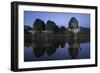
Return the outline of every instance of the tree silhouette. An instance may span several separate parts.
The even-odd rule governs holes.
[[[42,31],[45,30],[45,25],[44,21],[43,21],[40,19],[36,19],[34,23],[33,22],[33,26],[34,30],[38,31]]]
[[[55,29],[54,28],[56,27],[56,23],[50,20],[48,20],[46,24],[46,29],[54,32]]]
[[[29,26],[25,25],[24,26],[24,34],[30,34],[30,32],[29,31],[33,29]]]
[[[63,33],[66,31],[66,28],[63,26],[60,27],[60,32]]]
[[[24,42],[25,44],[24,45],[28,47],[30,44],[31,42],[32,44],[32,35],[29,31],[33,30],[32,29],[30,26],[24,25]]]
[[[55,35],[57,33],[59,33],[60,29],[56,24],[54,27],[54,31]]]

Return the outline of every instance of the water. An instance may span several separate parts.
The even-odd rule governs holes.
[[[43,61],[47,60],[45,61],[50,60],[67,60],[72,59],[70,60],[77,59],[89,59],[90,57],[90,42],[88,42],[80,43],[76,42],[72,43],[66,42],[63,44],[54,44],[53,42],[53,45],[49,45],[51,44],[47,45],[47,44],[43,46],[44,45],[40,46],[39,44],[37,45],[35,45],[35,47],[30,46],[26,47],[24,47],[24,60],[25,62],[38,61]],[[37,47],[38,46],[40,47]]]

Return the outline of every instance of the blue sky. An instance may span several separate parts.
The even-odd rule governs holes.
[[[90,14],[76,13],[67,13],[53,12],[43,12],[29,11],[24,11],[24,25],[32,26],[36,18],[37,20],[37,18],[43,20],[45,23],[49,20],[53,21],[57,24],[55,25],[68,27],[68,22],[70,21],[71,17],[75,17],[78,21],[79,22],[79,26],[86,27],[88,27],[89,29],[90,25]]]

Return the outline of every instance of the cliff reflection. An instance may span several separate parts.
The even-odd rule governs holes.
[[[38,57],[43,56],[46,52],[48,56],[49,56],[53,55],[56,51],[57,47],[58,48],[60,43],[59,43],[57,39],[55,39],[55,38],[52,34],[50,37],[50,32],[49,34],[45,34],[41,36],[42,35],[36,35],[34,36],[39,38],[34,38],[32,45],[33,49],[33,53],[34,53],[36,57]]]
[[[80,45],[80,43],[76,41],[70,41],[72,42],[68,42],[69,47],[68,50],[71,58],[73,59],[77,58],[77,56],[80,50],[81,50]]]
[[[40,57],[44,55],[45,53],[49,56],[51,56],[57,52],[55,51],[59,48],[62,49],[63,48],[68,49],[68,50],[70,57],[70,58],[74,59],[77,58],[79,51],[80,53],[81,48],[80,47],[80,43],[88,42],[86,41],[88,40],[84,41],[86,40],[74,40],[74,36],[71,35],[69,38],[63,38],[63,36],[57,36],[59,37],[56,36],[55,38],[55,35],[51,35],[50,37],[50,33],[48,34],[43,34],[45,33],[41,34],[42,33],[38,34],[40,33],[36,34],[35,32],[34,36],[34,39],[32,43],[30,44],[31,43],[27,43],[25,46],[29,47],[27,46],[31,45],[33,49],[33,55],[34,53],[36,57]],[[67,43],[68,44],[68,48],[66,48],[65,44]],[[89,40],[87,41],[89,42]]]

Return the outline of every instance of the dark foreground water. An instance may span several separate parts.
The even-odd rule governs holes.
[[[67,59],[65,60],[72,59],[89,59],[90,57],[90,43],[89,42],[83,43],[76,43],[76,42],[72,44],[74,45],[70,44],[70,46],[67,42],[63,45],[64,46],[60,45],[56,48],[57,47],[52,48],[52,45],[50,49],[50,46],[46,45],[41,47],[42,46],[35,48],[37,47],[34,48],[30,46],[28,47],[24,47],[24,60],[25,62],[32,61],[36,61],[51,60],[62,60]]]

